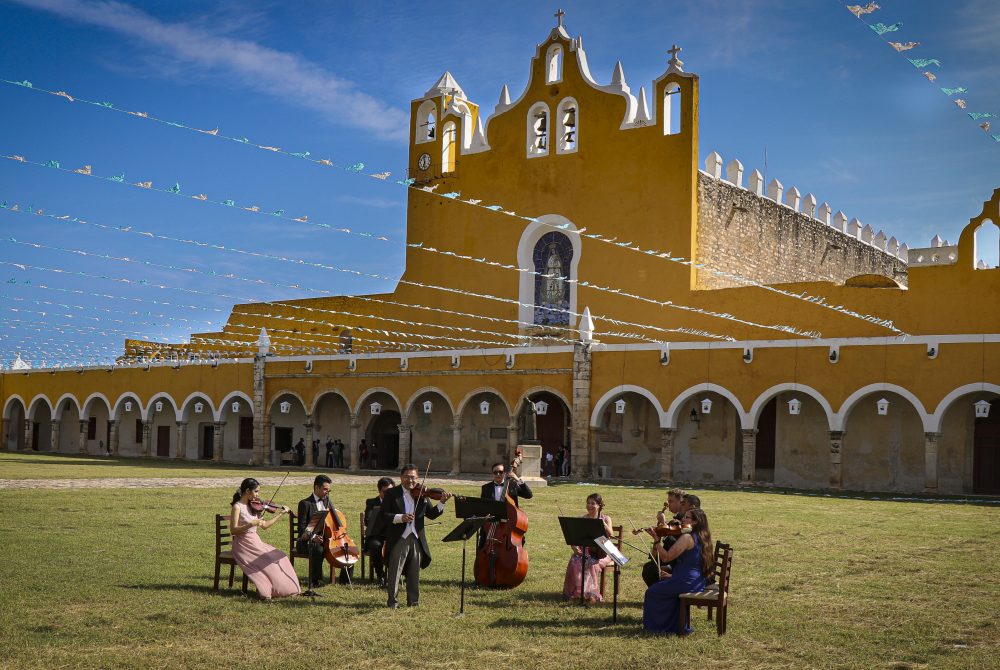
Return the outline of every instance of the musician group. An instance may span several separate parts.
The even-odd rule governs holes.
[[[399,608],[400,586],[405,580],[405,601],[408,608],[420,605],[420,572],[431,564],[431,552],[425,534],[425,521],[442,515],[452,495],[445,490],[425,488],[416,465],[408,464],[401,468],[399,486],[388,476],[377,481],[378,495],[366,500],[364,546],[356,547],[346,532],[346,517],[331,504],[332,481],[325,473],[315,477],[312,494],[298,503],[295,556],[309,558],[308,586],[304,592],[288,556],[260,539],[258,531],[272,527],[290,508],[261,501],[259,483],[251,477],[243,481],[233,497],[230,522],[233,558],[254,584],[261,600],[302,594],[315,597],[323,581],[324,568],[329,563],[331,580],[335,567],[339,569],[338,583],[349,584],[354,577],[353,569],[362,551],[371,558],[376,583],[386,590],[388,608]],[[648,632],[671,634],[677,633],[680,594],[704,590],[712,578],[714,555],[708,520],[698,496],[671,488],[654,526],[632,530],[636,535],[644,532],[653,538],[648,561],[642,568],[642,577],[647,586],[643,604],[643,625]],[[527,553],[523,546],[528,519],[517,503],[534,496],[529,486],[514,473],[518,460],[511,464],[495,463],[492,469],[493,480],[482,485],[481,500],[507,504],[507,518],[495,517],[478,533],[475,578],[481,586],[514,587],[521,583],[527,573]],[[599,586],[602,571],[612,566],[613,559],[598,548],[573,546],[566,570],[562,597],[596,603],[603,601]],[[599,493],[587,496],[585,518],[599,519],[606,538],[613,538],[613,525]],[[275,513],[265,520],[264,512]]]

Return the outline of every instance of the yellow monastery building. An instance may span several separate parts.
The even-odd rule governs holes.
[[[117,455],[277,464],[292,444],[340,437],[348,446],[350,469],[360,468],[359,442],[376,443],[376,464],[386,469],[408,460],[441,472],[482,473],[524,444],[533,460],[566,444],[572,452],[572,475],[704,483],[751,482],[796,488],[1000,494],[1000,381],[1000,270],[976,267],[975,237],[980,225],[1000,223],[1000,190],[996,190],[953,245],[911,249],[813,198],[713,153],[699,162],[699,76],[686,72],[675,48],[664,75],[635,92],[618,64],[608,85],[592,79],[581,39],[569,36],[561,20],[531,58],[529,84],[515,100],[505,86],[492,113],[470,100],[449,73],[411,104],[406,266],[394,293],[236,305],[222,332],[191,334],[190,344],[169,346],[127,340],[124,355],[113,368],[9,369],[0,374],[3,448],[96,455],[102,447]]]

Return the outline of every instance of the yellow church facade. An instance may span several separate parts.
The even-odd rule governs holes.
[[[107,368],[3,370],[0,374],[3,449],[279,464],[296,444],[343,440],[349,468],[389,468],[408,461],[455,473],[484,473],[525,444],[535,459],[568,447],[572,475],[700,483],[760,483],[794,488],[1000,494],[1000,270],[977,267],[976,234],[982,225],[1000,224],[1000,189],[993,194],[953,246],[914,251],[813,198],[712,152],[702,165],[698,135],[699,78],[685,70],[676,47],[663,75],[636,93],[619,66],[606,86],[591,76],[581,38],[572,38],[560,21],[531,57],[528,85],[515,100],[505,86],[492,113],[466,98],[458,82],[447,73],[411,105],[405,269],[393,293],[237,305],[221,332],[191,334],[190,344],[166,346],[128,340],[120,364]],[[305,449],[306,468],[323,464],[326,450]],[[362,463],[360,442],[377,445]]]

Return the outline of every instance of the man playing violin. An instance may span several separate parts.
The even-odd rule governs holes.
[[[385,526],[379,511],[383,502],[386,492],[394,486],[393,480],[388,477],[382,477],[377,482],[378,496],[366,500],[364,516],[366,526],[364,550],[369,554],[377,582],[383,588],[386,584],[386,573],[383,558],[383,547],[386,541]]]
[[[388,489],[383,498],[379,514],[385,531],[388,548],[388,572],[387,576],[388,606],[394,609],[398,607],[398,593],[400,581],[405,569],[407,606],[419,605],[419,578],[421,569],[428,567],[431,557],[424,530],[424,518],[435,519],[443,513],[446,501],[452,496],[446,492],[439,492],[440,501],[433,504],[418,488],[419,472],[414,464],[406,464],[400,469],[401,486]]]
[[[664,511],[657,512],[657,525],[679,525],[684,514],[687,510],[685,506],[685,499],[689,494],[678,488],[669,489]],[[660,580],[663,573],[669,573],[670,566],[650,559],[643,567],[641,576],[648,587]],[[663,541],[663,549],[668,550],[676,540],[676,537],[666,537]],[[669,519],[666,515],[667,509],[673,515]]]
[[[309,591],[321,585],[324,565],[324,554],[323,537],[321,533],[309,539],[303,538],[309,521],[314,513],[332,509],[329,497],[332,486],[332,480],[326,474],[319,474],[314,480],[313,493],[298,503],[297,519],[298,521],[296,550],[300,553],[309,555]],[[352,567],[341,570],[338,582],[342,584],[350,583]]]

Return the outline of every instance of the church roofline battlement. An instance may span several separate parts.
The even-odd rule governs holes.
[[[889,237],[880,229],[876,234],[875,229],[856,218],[849,219],[841,210],[834,213],[830,205],[824,202],[818,206],[815,196],[810,192],[804,195],[794,186],[787,188],[776,177],[766,184],[764,177],[756,168],[749,176],[744,187],[744,166],[738,159],[733,159],[723,168],[723,158],[718,152],[712,151],[704,161],[705,168],[698,171],[712,179],[726,182],[759,198],[769,200],[781,206],[820,222],[847,237],[858,240],[902,261],[908,263],[913,251],[904,243],[900,243],[894,236]]]

